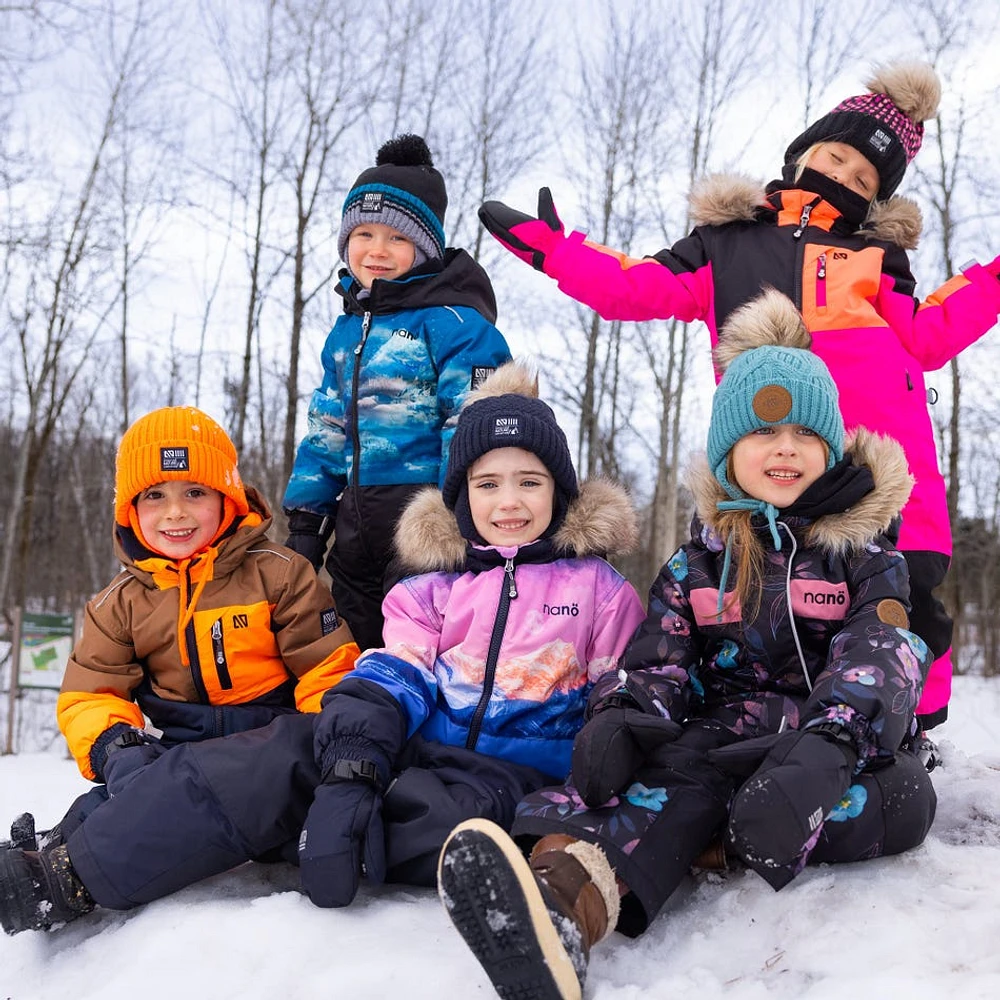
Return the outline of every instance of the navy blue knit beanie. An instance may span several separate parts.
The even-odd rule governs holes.
[[[358,176],[344,202],[338,244],[339,257],[346,262],[348,241],[352,231],[360,225],[380,223],[396,229],[412,241],[417,251],[416,267],[425,260],[443,257],[445,249],[444,219],[448,201],[444,180],[434,164],[424,138],[409,133],[388,141],[378,150],[375,166],[367,169]]]
[[[454,512],[463,538],[480,542],[484,541],[474,527],[468,500],[467,471],[476,460],[491,450],[508,447],[521,448],[537,456],[554,478],[554,517],[542,537],[550,537],[561,526],[570,502],[578,496],[579,488],[566,437],[550,407],[538,398],[513,392],[476,399],[462,409],[450,446],[448,464],[442,490],[444,504]],[[483,386],[488,391],[490,379]]]

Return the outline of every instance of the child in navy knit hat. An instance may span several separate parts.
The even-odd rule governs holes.
[[[397,548],[406,575],[385,597],[385,646],[365,652],[319,713],[286,715],[262,733],[213,739],[140,775],[93,813],[97,825],[72,858],[75,875],[99,907],[128,909],[263,855],[298,858],[302,887],[318,906],[347,906],[363,880],[434,886],[441,847],[458,821],[480,816],[508,829],[523,795],[568,776],[574,737],[583,723],[589,694],[606,674],[615,677],[621,655],[645,613],[637,591],[606,559],[635,546],[636,514],[624,489],[603,479],[578,484],[566,439],[551,409],[537,397],[536,379],[522,364],[504,364],[467,402],[458,420],[443,491],[425,486],[406,508],[397,528]],[[0,922],[10,933],[53,921],[7,918],[19,889],[0,893]],[[164,816],[184,838],[163,838]],[[122,852],[116,830],[128,830],[129,850]],[[23,893],[36,902],[26,870]],[[78,915],[63,908],[59,920]]]
[[[494,324],[497,306],[487,273],[463,250],[446,247],[444,222],[447,199],[445,184],[422,137],[404,134],[383,144],[374,165],[360,173],[345,199],[337,250],[346,265],[336,289],[344,301],[344,314],[335,324],[322,351],[324,379],[310,401],[307,434],[300,443],[282,504],[291,529],[286,544],[309,559],[318,571],[326,562],[337,604],[362,649],[382,645],[382,600],[394,580],[391,572],[393,528],[408,499],[424,485],[441,485],[458,412],[467,394],[510,357],[508,346]]]
[[[632,638],[619,671],[598,682],[589,698],[586,723],[575,739],[570,778],[561,786],[532,792],[520,803],[510,835],[479,818],[459,825],[445,844],[439,867],[439,889],[451,918],[503,997],[580,999],[591,947],[615,929],[634,937],[646,928],[692,867],[723,867],[738,859],[780,890],[810,863],[854,861],[901,852],[923,842],[937,805],[928,772],[911,749],[928,648],[909,628],[908,566],[886,535],[913,485],[900,445],[859,428],[845,438],[834,380],[810,347],[810,338],[791,300],[771,290],[733,314],[721,334],[715,362],[724,373],[713,402],[707,459],[691,476],[697,511],[690,540],[669,559],[651,588],[647,617]]]

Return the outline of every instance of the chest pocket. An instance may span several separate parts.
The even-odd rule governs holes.
[[[809,331],[883,327],[888,325],[876,312],[874,302],[878,292],[884,253],[880,248],[869,246],[860,250],[811,244],[804,247],[802,302],[802,314]]]
[[[271,608],[265,601],[252,605],[232,606],[211,610],[197,610],[193,616],[203,684],[212,704],[235,704],[247,702],[268,693],[288,678],[271,626]]]

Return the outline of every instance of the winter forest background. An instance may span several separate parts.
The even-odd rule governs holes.
[[[924,237],[912,263],[924,296],[975,257],[986,262],[1000,249],[1000,162],[997,158],[1000,4],[937,0],[660,0],[575,3],[569,8],[534,0],[404,0],[387,6],[315,0],[27,0],[0,6],[0,467],[0,631],[15,607],[73,613],[116,572],[110,542],[114,451],[122,429],[151,408],[184,403],[203,407],[223,421],[237,443],[245,479],[261,487],[276,513],[305,418],[305,400],[321,378],[320,347],[338,311],[336,240],[343,195],[385,138],[410,130],[425,135],[448,185],[447,240],[477,256],[495,281],[502,329],[516,354],[533,357],[542,371],[542,393],[560,408],[583,475],[611,474],[631,487],[644,519],[641,552],[623,567],[642,592],[685,532],[690,509],[680,481],[689,453],[703,445],[712,380],[705,327],[678,323],[608,323],[561,295],[550,281],[504,253],[477,224],[476,208],[487,197],[533,212],[538,185],[549,184],[567,227],[637,255],[654,252],[687,233],[687,190],[705,173],[737,170],[763,182],[777,175],[787,141],[843,97],[861,92],[871,66],[902,57],[933,61],[943,81],[942,109],[901,189],[924,210]],[[996,330],[932,378],[933,413],[955,526],[956,557],[945,597],[957,621],[956,662],[961,672],[1000,673],[1000,617],[993,613],[1000,581],[1000,453]]]

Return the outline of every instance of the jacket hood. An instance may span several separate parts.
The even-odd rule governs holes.
[[[874,478],[875,488],[857,503],[843,512],[821,515],[807,529],[807,543],[833,555],[841,555],[860,550],[875,538],[886,531],[909,497],[914,481],[910,474],[903,449],[895,439],[873,433],[860,426],[847,436],[844,455],[850,457],[856,466],[868,466]],[[730,499],[712,473],[704,456],[700,456],[688,473],[688,485],[694,495],[697,517],[706,527],[717,528],[719,513],[716,503]]]
[[[247,526],[238,521],[233,529],[216,543],[218,554],[213,565],[216,578],[226,574],[243,559],[248,547],[264,538],[272,522],[272,515],[266,501],[256,488],[246,485],[245,490],[250,511],[260,517],[261,523]],[[118,560],[134,577],[150,587],[154,587],[153,575],[135,565],[135,561],[152,554],[143,549],[140,554],[130,555],[126,547],[139,546],[130,528],[115,527],[113,542],[115,555]]]
[[[611,481],[598,479],[581,483],[578,497],[570,503],[564,522],[552,539],[555,552],[570,556],[606,556],[627,553],[635,547],[638,537],[637,519],[633,505],[624,489]],[[397,525],[395,536],[397,553],[406,573],[421,573],[462,570],[466,562],[467,543],[460,533],[455,516],[444,504],[439,490],[429,486],[415,495],[404,510]]]
[[[761,212],[769,208],[764,184],[742,175],[732,174],[716,174],[705,178],[695,185],[689,197],[690,211],[694,225],[720,225],[741,221],[748,222],[755,221]],[[922,214],[917,204],[908,198],[898,195],[872,205],[867,222],[857,233],[863,237],[892,243],[906,250],[916,249],[922,231]]]
[[[347,269],[341,269],[336,290],[344,299],[344,312],[361,315],[367,312],[381,314],[439,306],[465,306],[476,310],[491,323],[496,323],[497,307],[493,288],[487,273],[464,249],[447,248],[443,258],[430,260],[409,272],[401,279],[390,281],[375,281],[370,296],[358,298],[361,286]]]

